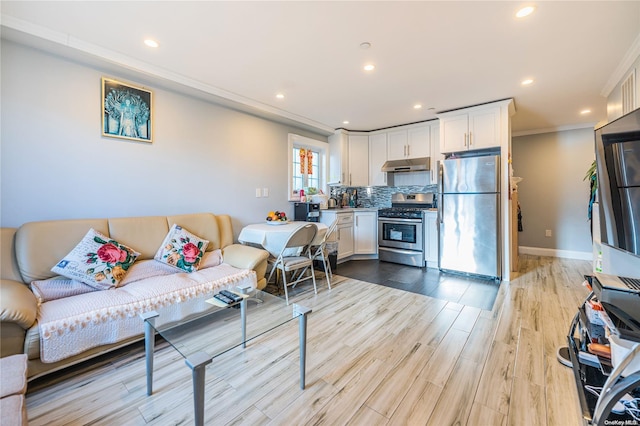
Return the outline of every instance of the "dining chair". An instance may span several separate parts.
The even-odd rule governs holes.
[[[270,274],[267,280],[269,282],[275,271],[280,271],[283,280],[286,302],[289,305],[288,294],[288,287],[297,285],[300,282],[310,279],[312,279],[316,295],[317,291],[312,255],[310,248],[317,232],[317,225],[310,223],[300,227],[289,236],[280,253],[276,258],[271,260],[272,268]],[[291,281],[287,281],[287,273],[292,271]],[[297,253],[291,254],[292,249],[298,249]],[[309,275],[305,274],[307,270],[311,273]],[[276,284],[278,280],[276,274]]]
[[[327,250],[327,243],[337,228],[337,218],[329,227],[326,232],[322,240],[319,245],[311,247],[312,256],[312,260],[321,260],[324,267],[325,276],[327,280],[328,288],[331,289],[332,272],[328,256],[329,254]]]

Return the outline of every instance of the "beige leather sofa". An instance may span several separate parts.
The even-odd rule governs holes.
[[[32,379],[129,344],[143,338],[141,334],[113,344],[99,346],[54,363],[43,363],[40,358],[40,340],[37,320],[39,307],[35,296],[28,285],[33,281],[46,279],[56,276],[50,269],[74,248],[90,228],[94,229],[140,252],[139,260],[152,259],[172,225],[176,223],[192,233],[210,241],[206,251],[221,249],[225,263],[240,269],[252,269],[256,272],[257,288],[262,289],[266,284],[265,276],[268,252],[256,248],[233,243],[231,219],[228,215],[215,215],[208,213],[188,214],[190,215],[64,220],[25,223],[19,228],[2,228],[0,238],[1,248],[0,279],[0,348],[2,357],[23,353],[28,355],[28,378]]]

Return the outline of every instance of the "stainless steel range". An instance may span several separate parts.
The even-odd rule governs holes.
[[[420,267],[425,265],[423,236],[424,232],[424,212],[428,209],[434,207],[434,193],[416,193],[410,194],[394,193],[392,197],[392,207],[378,210],[378,234],[379,260],[384,261]]]

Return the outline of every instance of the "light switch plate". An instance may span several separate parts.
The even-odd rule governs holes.
[[[261,194],[261,190],[260,188],[256,188],[256,196],[255,194],[256,198],[260,198],[262,196]]]

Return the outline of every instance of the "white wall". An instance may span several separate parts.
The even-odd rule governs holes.
[[[594,158],[594,130],[590,128],[581,129],[516,137],[512,138],[512,152],[514,175],[525,178],[518,186],[518,194],[523,217],[523,232],[519,232],[519,246],[543,249],[534,253],[591,259],[591,237],[588,217],[589,183],[583,179]],[[552,237],[546,237],[544,232],[549,228],[552,232]]]
[[[287,199],[287,137],[289,132],[325,141],[326,137],[260,118],[155,86],[142,75],[135,80],[124,80],[153,90],[154,124],[154,140],[152,144],[101,137],[101,77],[122,78],[117,75],[4,40],[1,46],[1,196],[1,226],[17,226],[28,221],[53,219],[155,215],[201,212],[226,213],[233,217],[236,236],[242,225],[263,220],[269,210],[293,210]],[[255,198],[255,188],[270,188],[269,198]],[[132,75],[130,70],[123,70],[121,75]]]

